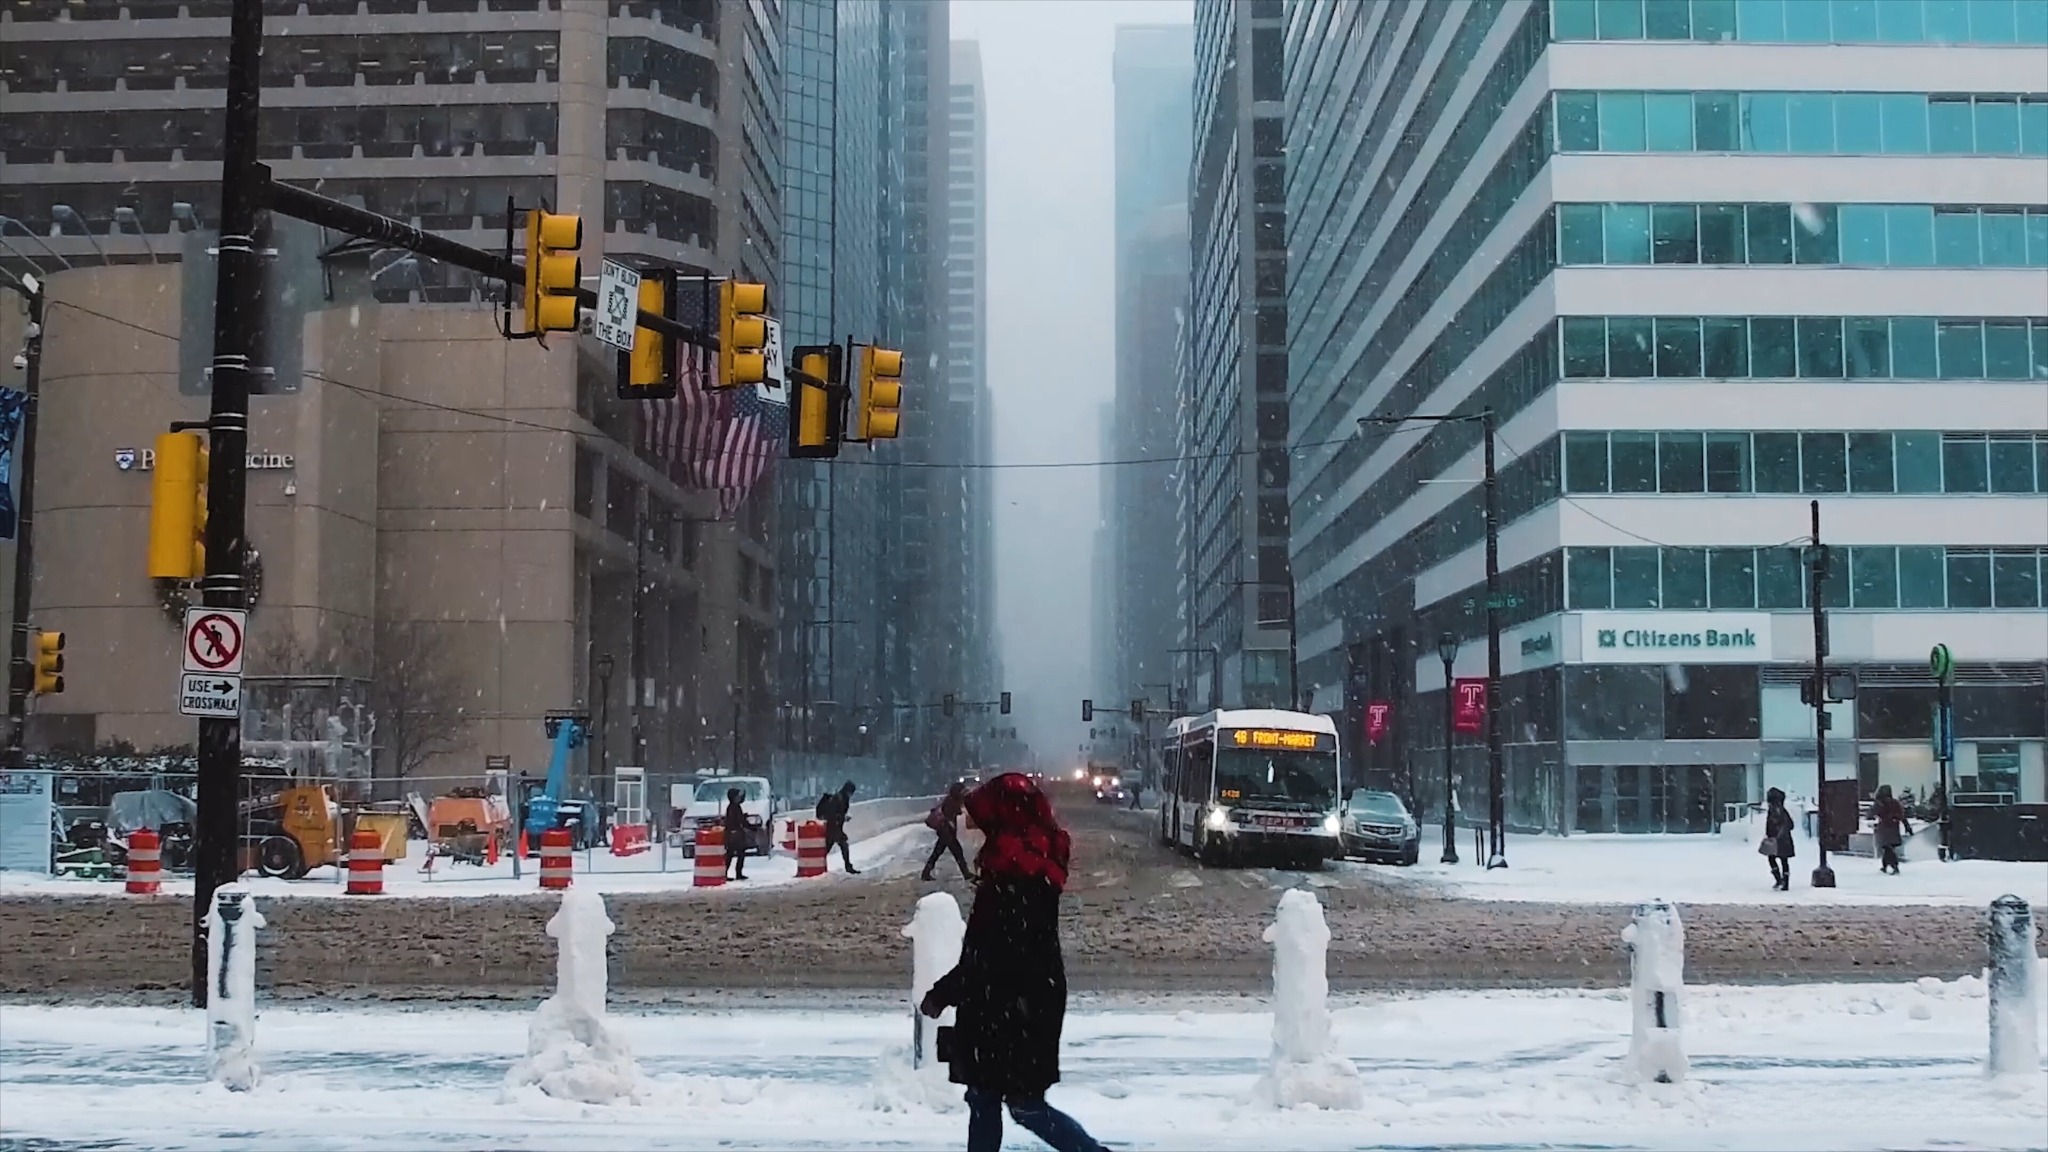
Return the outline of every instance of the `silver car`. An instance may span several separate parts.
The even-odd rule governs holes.
[[[1347,856],[1403,866],[1415,865],[1419,856],[1419,826],[1399,796],[1391,792],[1359,789],[1352,793],[1341,819],[1343,848]]]

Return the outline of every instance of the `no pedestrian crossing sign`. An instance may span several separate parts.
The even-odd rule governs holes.
[[[594,333],[600,341],[626,352],[631,352],[634,347],[642,274],[610,259],[602,263],[598,295],[598,304],[593,323]]]
[[[243,667],[245,640],[246,612],[240,609],[224,609],[199,606],[187,608],[184,621],[183,672],[220,676],[239,676]]]

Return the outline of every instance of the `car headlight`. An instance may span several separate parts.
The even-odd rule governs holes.
[[[1330,814],[1324,818],[1322,826],[1325,833],[1331,835],[1337,835],[1342,829],[1342,819],[1336,814]]]
[[[1418,825],[1411,817],[1404,821],[1403,829],[1406,836],[1412,836],[1418,834]]]
[[[1207,815],[1205,823],[1210,830],[1224,830],[1229,824],[1229,809],[1220,807],[1211,809]]]

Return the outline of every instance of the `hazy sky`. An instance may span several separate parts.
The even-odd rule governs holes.
[[[1114,376],[1112,55],[1116,25],[1191,22],[1192,0],[951,0],[952,38],[978,41],[988,93],[988,349],[998,462],[1099,459],[1098,407],[1111,397]],[[1000,470],[995,483],[998,623],[1008,686],[1016,695],[1018,728],[1041,755],[1071,755],[1081,735],[1079,700],[1108,686],[1090,684],[1092,535],[1100,519],[1096,469]]]

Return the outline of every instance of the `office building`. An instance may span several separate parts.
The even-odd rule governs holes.
[[[2038,3],[1553,3],[1295,4],[1287,28],[1289,278],[1293,544],[1304,682],[1342,686],[1355,768],[1441,807],[1445,680],[1438,639],[1455,645],[1453,677],[1486,675],[1481,428],[1476,421],[1375,426],[1360,435],[1358,420],[1492,412],[1498,427],[1503,707],[1509,824],[1562,831],[1700,831],[1770,787],[1816,793],[1815,714],[1799,698],[1816,643],[1804,562],[1813,500],[1833,562],[1824,584],[1831,666],[1856,672],[1857,698],[1833,706],[1826,775],[1925,796],[1939,783],[1930,745],[1930,647],[1945,642],[1957,658],[1955,799],[2043,801],[2048,414],[2048,8]],[[1466,811],[1485,810],[1485,748],[1474,734],[1453,749]],[[1360,738],[1369,704],[1388,704],[1393,723],[1374,748]]]
[[[1188,611],[1178,648],[1213,650],[1222,681],[1220,695],[1197,658],[1194,698],[1217,698],[1230,707],[1287,707],[1294,687],[1289,660],[1293,577],[1289,557],[1289,412],[1287,400],[1287,215],[1283,145],[1283,5],[1276,0],[1197,0],[1193,25],[1193,132],[1188,213],[1190,276],[1180,401],[1182,454],[1190,457],[1179,488],[1183,529],[1179,574]]]
[[[940,477],[948,487],[940,517],[951,521],[945,583],[949,595],[939,627],[957,638],[961,656],[957,676],[964,699],[995,700],[1001,679],[995,640],[993,475],[983,466],[993,459],[993,405],[988,382],[987,341],[987,135],[987,100],[978,42],[954,41],[950,44],[944,268],[946,438],[960,467]]]
[[[1180,581],[1175,539],[1181,469],[1174,462],[1178,413],[1176,357],[1188,282],[1187,183],[1192,137],[1193,47],[1190,25],[1119,27],[1114,55],[1116,179],[1116,375],[1109,459],[1159,459],[1160,464],[1117,467],[1101,481],[1112,494],[1104,509],[1117,543],[1117,573],[1112,583],[1117,655],[1111,677],[1121,693],[1152,698],[1160,708],[1189,693],[1174,652],[1181,620],[1177,590]]]

